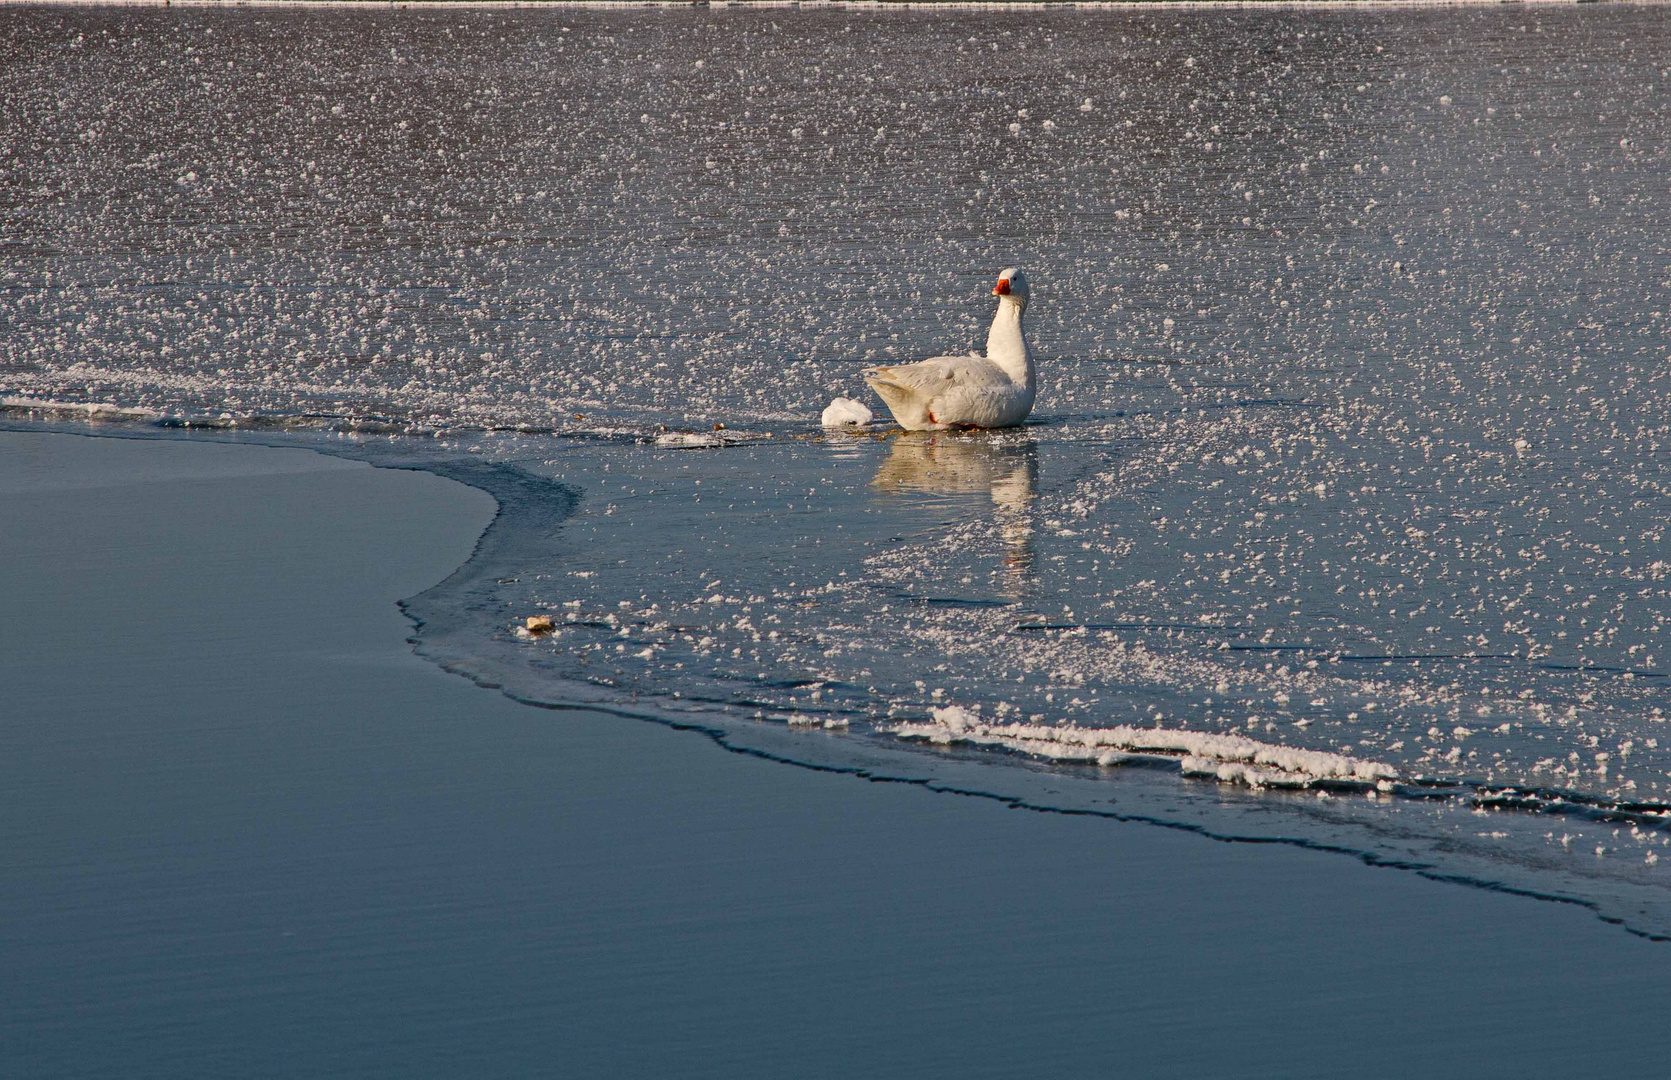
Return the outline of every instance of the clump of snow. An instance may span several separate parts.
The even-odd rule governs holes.
[[[726,445],[726,440],[722,435],[705,433],[669,431],[658,434],[655,441],[656,446],[666,448],[712,448]]]
[[[890,729],[896,736],[944,745],[957,744],[999,747],[1050,760],[1114,765],[1130,759],[1134,753],[1179,757],[1184,775],[1215,777],[1220,781],[1258,787],[1307,787],[1319,780],[1340,780],[1372,784],[1397,777],[1396,769],[1384,764],[1331,753],[1265,743],[1239,736],[1160,728],[1058,726],[1018,723],[986,723],[976,714],[958,705],[932,709],[930,723],[902,723]]]
[[[823,411],[821,419],[823,428],[836,428],[846,426],[862,426],[869,423],[873,417],[872,411],[861,402],[838,395]]]

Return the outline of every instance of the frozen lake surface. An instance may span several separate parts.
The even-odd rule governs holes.
[[[466,479],[498,497],[502,513],[460,573],[409,603],[423,654],[527,701],[600,705],[703,727],[734,745],[809,764],[906,776],[1025,802],[1330,847],[1444,876],[1579,901],[1643,934],[1671,934],[1670,798],[1671,381],[1666,312],[1671,30],[1658,7],[1585,7],[1365,11],[287,10],[8,9],[0,75],[0,384],[11,425],[80,423],[87,404],[134,435],[279,441]],[[861,368],[979,345],[998,269],[1027,268],[1042,395],[1025,429],[972,435],[823,434],[818,414],[836,393],[865,399]],[[559,630],[532,638],[515,627],[543,612]]]

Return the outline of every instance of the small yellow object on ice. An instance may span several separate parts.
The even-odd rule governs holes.
[[[554,621],[548,616],[528,616],[525,622],[526,630],[531,633],[538,634],[548,633],[554,630]]]

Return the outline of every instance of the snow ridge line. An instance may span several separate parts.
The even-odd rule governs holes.
[[[1161,728],[1057,726],[1020,723],[987,723],[962,706],[931,708],[932,722],[922,723],[906,722],[884,729],[899,737],[942,745],[956,744],[998,747],[1053,761],[1116,765],[1148,753],[1178,757],[1184,775],[1210,777],[1251,787],[1306,788],[1319,781],[1344,781],[1378,786],[1398,778],[1397,770],[1386,764],[1323,751],[1308,750],[1267,743],[1240,736]]]

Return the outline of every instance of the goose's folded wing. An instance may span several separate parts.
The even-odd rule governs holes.
[[[1008,381],[1001,371],[984,358],[976,356],[943,356],[911,364],[868,369],[863,373],[868,381],[886,383],[912,392],[933,396],[953,387],[974,387],[992,385]]]

